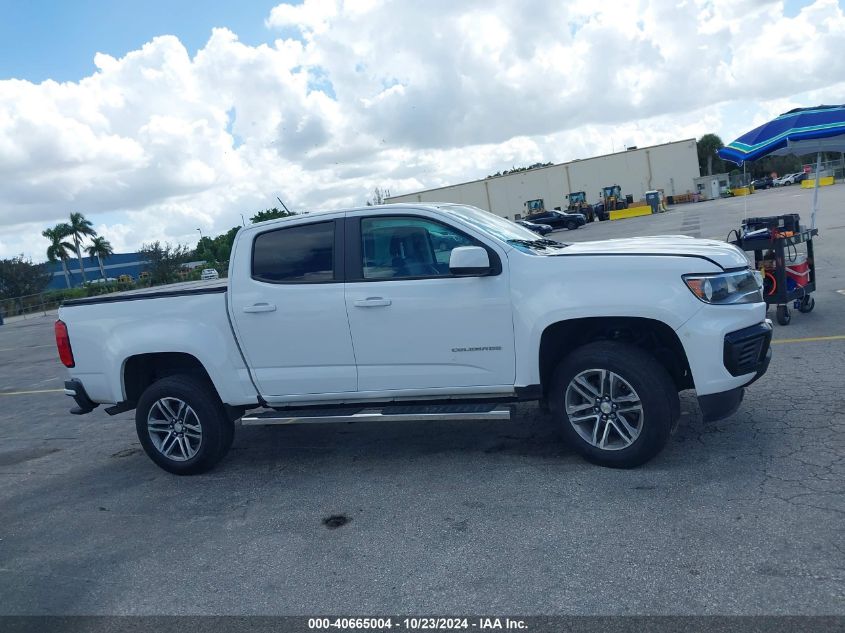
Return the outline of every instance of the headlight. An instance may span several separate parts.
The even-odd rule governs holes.
[[[733,304],[754,303],[763,302],[763,289],[762,277],[759,272],[749,269],[738,271],[714,274],[698,275],[692,274],[683,276],[684,282],[696,297],[707,304]]]

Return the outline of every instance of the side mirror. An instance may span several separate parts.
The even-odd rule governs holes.
[[[489,273],[491,268],[488,252],[484,248],[477,246],[455,247],[451,252],[449,264],[450,273],[459,276],[481,276]]]

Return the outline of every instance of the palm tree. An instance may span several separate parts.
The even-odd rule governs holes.
[[[71,284],[67,263],[69,252],[73,247],[70,243],[63,241],[70,233],[70,228],[68,224],[63,223],[55,226],[56,227],[45,229],[41,235],[50,241],[50,245],[47,250],[47,257],[50,262],[61,261],[61,263],[67,287],[70,288]]]
[[[103,263],[104,260],[114,253],[112,246],[108,240],[104,236],[93,237],[90,246],[85,249],[89,256],[98,258],[97,259],[100,270],[102,279],[105,280],[106,276]]]
[[[85,218],[83,214],[78,212],[74,212],[70,214],[70,220],[69,224],[70,230],[70,235],[73,239],[74,244],[80,268],[83,284],[87,282],[84,270],[84,266],[81,254],[81,242],[85,236],[89,236],[93,237],[97,235],[91,222]]]

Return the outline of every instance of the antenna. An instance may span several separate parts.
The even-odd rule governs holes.
[[[279,196],[276,196],[278,200],[286,212],[290,214],[291,213]]]

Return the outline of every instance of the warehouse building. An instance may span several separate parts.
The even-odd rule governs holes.
[[[646,190],[662,190],[666,197],[696,192],[693,180],[700,176],[695,138],[641,148],[630,147],[625,151],[492,177],[480,180],[402,195],[392,196],[386,199],[386,203],[411,202],[448,202],[469,204],[511,219],[519,219],[526,215],[526,206],[529,202],[541,200],[546,209],[567,206],[567,193],[585,191],[588,203],[600,202],[600,192],[605,186],[620,185],[623,193],[638,201],[644,198]]]
[[[147,267],[147,262],[143,260],[141,253],[114,253],[103,261],[105,273],[107,277],[116,279],[122,275],[128,275],[137,280],[141,272]],[[51,290],[66,288],[67,286],[61,262],[46,262],[47,269],[52,276],[47,288]],[[101,278],[101,273],[97,259],[88,255],[82,258],[85,273],[88,281],[96,280]],[[80,272],[79,260],[71,258],[66,261],[71,287],[78,287],[82,285],[82,276]]]

